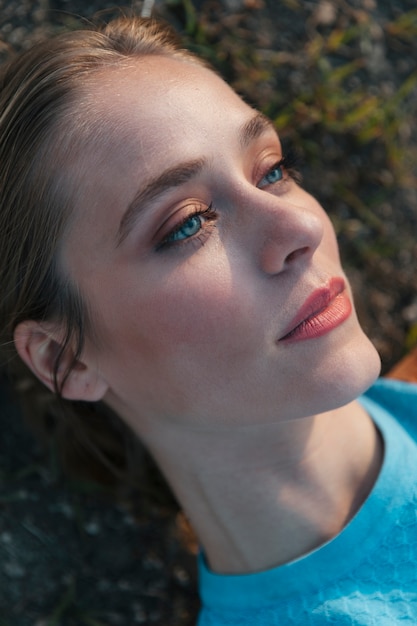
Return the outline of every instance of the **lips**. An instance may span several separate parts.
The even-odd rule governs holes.
[[[346,285],[344,279],[338,277],[331,279],[327,285],[314,291],[307,299],[285,330],[279,341],[282,342],[298,341],[316,338],[329,332],[341,324],[350,316],[352,309],[350,298],[346,291]]]

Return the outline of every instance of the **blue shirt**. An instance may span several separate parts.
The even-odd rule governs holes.
[[[396,624],[417,624],[417,386],[402,382],[380,379],[360,400],[380,430],[384,443],[384,461],[377,480],[369,496],[352,520],[336,537],[312,552],[287,564],[260,573],[244,575],[219,575],[210,571],[202,555],[199,560],[200,592],[203,606],[197,626],[314,626],[328,624],[340,626],[392,626]]]

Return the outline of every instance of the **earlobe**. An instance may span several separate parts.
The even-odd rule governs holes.
[[[42,383],[46,385],[51,391],[55,391],[54,372],[55,361],[60,351],[61,345],[55,333],[39,322],[29,320],[19,324],[14,331],[14,341],[16,349],[20,357]],[[73,351],[69,346],[61,359],[58,371],[58,386],[62,386],[61,393],[62,397],[69,400],[97,401],[102,400],[108,389],[108,385],[97,369],[97,368],[81,359],[77,360],[73,363]],[[68,375],[66,374],[70,365],[71,368]]]

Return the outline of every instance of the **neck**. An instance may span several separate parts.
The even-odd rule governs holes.
[[[373,423],[358,403],[354,402],[335,411],[290,422],[218,431],[180,429],[166,426],[163,434],[154,438],[149,433],[145,440],[189,518],[202,545],[211,568],[221,573],[244,573],[262,570],[287,562],[317,547],[337,534],[355,513],[369,493],[379,471],[382,458],[382,445]]]

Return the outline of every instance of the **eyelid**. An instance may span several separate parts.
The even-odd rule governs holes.
[[[181,224],[194,213],[202,211],[207,208],[207,204],[196,199],[192,198],[183,202],[166,210],[165,215],[161,220],[154,233],[152,238],[155,243],[166,237],[174,230],[181,227]]]
[[[284,171],[284,158],[282,157],[277,160],[274,160],[271,164],[266,167],[263,167],[263,171],[258,175],[257,180],[256,186],[261,189],[265,188],[274,183],[266,183],[261,185],[261,181],[267,177],[274,169],[282,168]]]
[[[195,200],[194,203],[189,202],[184,206],[182,208],[195,207],[188,212],[181,218],[176,221],[172,226],[166,229],[166,233],[161,237],[155,237],[157,240],[155,247],[157,251],[171,248],[180,247],[197,239],[197,241],[210,226],[214,226],[217,218],[217,211],[213,207],[212,203],[207,204],[200,201]],[[185,224],[195,216],[200,216],[205,219],[205,225],[193,236],[191,236],[182,240],[170,240],[171,237],[185,226]],[[170,222],[169,218],[165,223]],[[158,232],[162,231],[158,228]],[[179,212],[182,212],[180,207]],[[174,215],[178,212],[177,210]]]
[[[268,175],[273,169],[281,167],[284,171],[284,176],[282,180],[275,183],[269,183],[272,185],[277,185],[293,180],[297,183],[301,183],[302,177],[299,170],[302,160],[299,154],[295,150],[289,149],[286,153],[281,155],[278,159],[272,162],[272,164],[265,168],[262,174],[260,174],[258,180],[260,181]],[[268,186],[266,185],[258,188],[262,189]],[[259,186],[259,181],[256,185]]]

